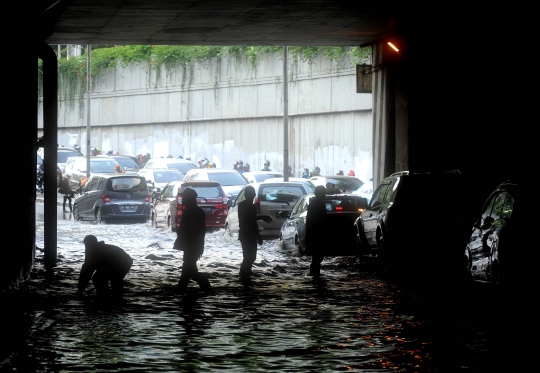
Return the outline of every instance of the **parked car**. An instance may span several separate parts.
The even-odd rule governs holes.
[[[68,158],[64,170],[65,175],[69,178],[69,182],[71,189],[75,191],[80,185],[82,179],[86,178],[87,161],[86,157],[77,156]],[[113,159],[109,157],[97,156],[90,156],[90,176],[97,173],[104,174],[116,174],[115,168],[118,163]]]
[[[370,202],[373,192],[373,181],[369,181],[365,183],[356,191],[352,193],[354,194],[363,197],[367,199],[368,203]]]
[[[519,201],[517,183],[506,182],[499,185],[491,194],[486,201],[472,228],[465,251],[466,276],[474,281],[490,283],[497,286],[507,283],[511,280],[511,273],[517,268],[513,262],[518,254],[519,247],[515,247],[518,241],[517,230],[518,226],[517,217],[514,213],[515,204]]]
[[[290,212],[294,205],[302,196],[314,192],[304,178],[303,181],[292,181],[286,182],[282,181],[270,182],[268,179],[261,183],[247,184],[254,187],[256,193],[254,204],[258,215],[271,217],[273,221],[269,223],[259,220],[257,221],[261,236],[266,237],[278,237],[282,226],[286,218],[285,214],[284,216],[278,214],[283,211]],[[239,193],[235,201],[231,206],[227,217],[225,229],[230,236],[237,235],[239,230],[238,213],[238,204],[245,199],[245,191],[246,185]]]
[[[191,188],[197,192],[197,205],[205,211],[206,215],[206,224],[207,228],[224,228],[227,215],[227,198],[222,188],[218,182],[212,181],[190,180],[176,180],[168,183],[160,194],[156,196],[152,208],[151,218],[153,223],[156,227],[163,225],[170,227],[173,232],[176,232],[179,227],[183,209],[182,200],[182,194],[186,188]]]
[[[146,163],[143,169],[176,169],[184,174],[186,174],[189,170],[193,169],[197,169],[199,167],[195,163],[189,160],[182,159],[166,158],[157,158],[155,159],[149,159]]]
[[[135,175],[144,167],[136,156],[126,155],[111,155],[105,155],[116,160],[127,174]]]
[[[327,213],[325,224],[328,234],[328,241],[319,243],[327,249],[324,253],[325,256],[339,256],[358,255],[358,248],[356,244],[356,232],[354,227],[354,223],[361,213],[367,206],[367,200],[359,196],[344,194],[338,194],[336,195],[326,195],[325,200]],[[306,224],[307,211],[310,201],[315,195],[311,193],[301,197],[290,212],[286,211],[279,213],[286,219],[282,225],[279,238],[283,243],[283,248],[294,250],[301,256],[305,254]]]
[[[321,185],[326,187],[329,182],[333,184],[344,193],[354,193],[360,189],[364,182],[357,178],[353,176],[337,175],[323,175],[321,176],[314,176],[309,179],[315,186]]]
[[[229,205],[233,203],[241,189],[249,183],[243,178],[239,172],[233,169],[221,168],[203,168],[201,169],[193,169],[188,171],[184,176],[184,180],[193,180],[216,181],[220,184],[227,196]]]
[[[241,174],[247,181],[249,183],[256,183],[261,182],[269,178],[276,178],[285,176],[281,173],[272,171],[249,171]]]
[[[126,221],[145,222],[149,220],[151,211],[150,197],[144,177],[134,175],[116,174],[111,175],[97,174],[89,177],[83,187],[76,188],[79,195],[75,199],[73,203],[73,216],[75,221],[84,220],[94,220],[100,223],[105,223],[111,221]]]
[[[141,169],[138,173],[139,176],[145,177],[149,190],[149,192],[152,196],[152,201],[153,201],[155,194],[159,194],[169,182],[174,181],[183,180],[184,174],[180,172],[175,169]]]
[[[415,173],[404,171],[395,173],[382,180],[375,190],[368,206],[355,221],[356,239],[361,254],[377,258],[387,269],[397,272],[407,272],[409,276],[425,274],[440,275],[446,270],[455,270],[456,261],[461,262],[463,246],[463,216],[464,209],[460,207],[466,205],[466,196],[458,191],[465,190],[464,180],[458,170],[445,173]]]
[[[64,172],[64,167],[66,162],[69,157],[84,156],[82,153],[73,148],[67,147],[58,147],[57,150],[57,162],[59,169],[60,167],[61,172]],[[44,148],[40,147],[37,152],[39,156],[43,159],[45,159]]]

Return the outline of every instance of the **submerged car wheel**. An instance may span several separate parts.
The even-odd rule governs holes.
[[[81,219],[79,211],[79,209],[78,205],[74,205],[73,208],[73,217],[74,221],[80,221]]]
[[[226,224],[225,227],[225,232],[226,236],[231,237],[232,237],[232,234],[230,230],[229,224]]]

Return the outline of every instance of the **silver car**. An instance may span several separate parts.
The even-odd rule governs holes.
[[[282,226],[286,219],[286,215],[281,215],[283,211],[290,212],[298,200],[304,195],[309,194],[314,192],[315,186],[304,178],[302,181],[279,181],[271,182],[267,180],[261,183],[256,183],[248,184],[255,189],[256,195],[254,201],[255,207],[259,216],[269,216],[274,220],[269,223],[262,220],[258,220],[259,230],[262,237],[278,237]],[[225,228],[230,236],[236,236],[239,230],[238,213],[238,204],[245,200],[245,186],[238,194],[236,199],[229,210],[225,224]]]

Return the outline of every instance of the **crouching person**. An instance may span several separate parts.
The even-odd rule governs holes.
[[[101,298],[105,298],[110,296],[121,297],[123,293],[123,280],[133,264],[133,260],[124,250],[117,246],[106,244],[102,241],[98,241],[96,237],[92,235],[88,235],[84,238],[85,250],[85,261],[82,266],[77,286],[78,290],[76,295],[82,295],[90,280],[91,279],[96,291],[97,296]]]

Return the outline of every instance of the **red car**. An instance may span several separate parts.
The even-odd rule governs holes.
[[[214,181],[186,180],[177,180],[168,183],[154,201],[152,208],[151,215],[152,224],[156,227],[163,226],[170,227],[174,233],[180,225],[181,218],[183,209],[182,198],[183,191],[187,188],[194,189],[197,193],[197,204],[206,212],[206,228],[217,229],[224,227],[228,211],[227,204],[227,198],[220,184]]]

